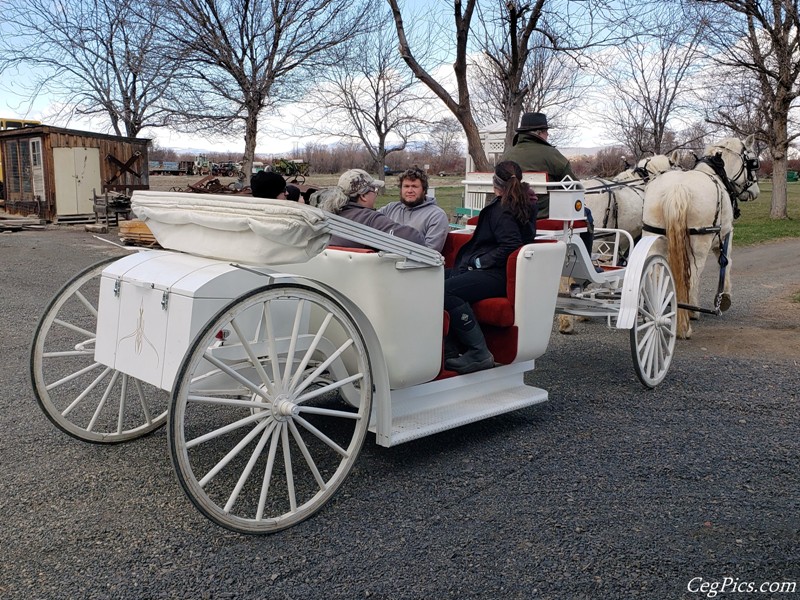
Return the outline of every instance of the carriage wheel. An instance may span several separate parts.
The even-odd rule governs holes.
[[[180,483],[195,506],[212,521],[231,530],[244,533],[268,533],[287,528],[316,513],[334,495],[355,462],[368,430],[373,386],[369,357],[359,328],[348,312],[330,295],[295,283],[256,289],[224,307],[197,335],[179,370],[170,411],[169,439],[172,457]]]
[[[51,301],[39,322],[32,343],[30,359],[31,380],[38,403],[48,418],[62,431],[84,441],[100,443],[119,443],[140,437],[157,429],[166,422],[169,393],[94,361],[94,350],[97,326],[97,311],[101,274],[106,265],[119,259],[113,256],[82,271],[64,286]]]
[[[674,351],[677,329],[677,301],[673,278],[666,260],[661,255],[653,255],[646,259],[639,286],[637,321],[630,331],[630,340],[632,356],[637,376],[646,387],[653,388],[663,381],[670,366]]]

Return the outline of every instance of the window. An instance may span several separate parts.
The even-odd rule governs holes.
[[[42,160],[41,139],[35,138],[30,141],[31,163],[33,167],[42,167]]]

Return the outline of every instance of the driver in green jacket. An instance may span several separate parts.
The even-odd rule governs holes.
[[[568,159],[556,148],[547,141],[549,136],[547,118],[545,113],[523,113],[520,125],[513,139],[513,146],[504,153],[503,160],[510,160],[519,164],[523,171],[544,172],[548,174],[548,182],[561,181],[566,176],[576,179]],[[538,218],[543,219],[549,217],[549,194],[538,194]]]

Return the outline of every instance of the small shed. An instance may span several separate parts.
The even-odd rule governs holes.
[[[148,139],[123,137],[44,125],[20,129],[0,131],[0,156],[4,178],[5,209],[9,214],[24,215],[36,215],[48,221],[56,221],[60,218],[94,214],[94,191],[99,195],[111,191],[129,194],[136,190],[149,189],[148,158]]]
[[[479,130],[479,135],[488,160],[491,165],[496,165],[505,150],[505,142],[506,124],[503,120],[491,124]],[[475,168],[471,156],[467,153],[466,164],[466,173],[474,172]]]

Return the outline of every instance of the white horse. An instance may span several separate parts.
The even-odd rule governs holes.
[[[642,215],[645,186],[660,174],[673,169],[673,160],[665,155],[657,155],[641,159],[635,167],[629,168],[609,180],[598,178],[581,180],[585,192],[584,203],[592,212],[595,227],[621,229],[628,232],[635,241],[642,235]],[[571,315],[559,315],[559,333],[570,334],[574,332],[575,317]],[[623,237],[618,251],[622,253],[629,251],[627,239]],[[559,291],[568,292],[571,281],[562,281]]]
[[[664,154],[641,159],[635,167],[627,169],[610,180],[597,178],[582,180],[585,191],[585,205],[592,211],[595,227],[621,229],[628,232],[634,239],[638,239],[642,232],[642,214],[645,188],[647,184],[661,174],[673,169],[672,159]]]
[[[699,309],[716,314],[729,308],[731,289],[731,260],[733,221],[738,202],[756,198],[759,193],[757,178],[758,160],[753,148],[754,135],[743,140],[729,137],[707,147],[703,156],[693,170],[670,172],[661,175],[646,187],[643,212],[645,234],[665,234],[667,239],[667,255],[674,279],[679,304],[690,305],[696,314],[698,308],[698,280],[712,247],[720,264],[720,283],[713,310]],[[688,339],[692,333],[687,310],[681,309],[678,315],[678,337]]]

